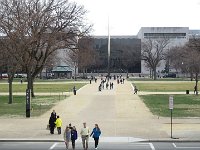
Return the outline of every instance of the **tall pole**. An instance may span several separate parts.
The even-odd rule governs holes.
[[[108,76],[110,76],[110,29],[109,20],[109,16],[108,18]]]

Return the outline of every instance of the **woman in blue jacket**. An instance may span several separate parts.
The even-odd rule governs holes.
[[[75,149],[75,139],[76,141],[78,137],[76,128],[75,127],[74,125],[73,128],[71,130],[71,136],[72,146],[73,150]]]
[[[91,136],[93,136],[95,143],[95,149],[97,149],[98,148],[99,138],[101,134],[101,131],[98,125],[99,124],[95,124],[95,127],[90,135]]]

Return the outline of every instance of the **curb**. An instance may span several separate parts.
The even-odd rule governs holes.
[[[148,143],[148,142],[152,143],[159,142],[157,143],[164,142],[175,142],[182,143],[186,142],[188,143],[192,142],[196,143],[196,142],[200,143],[200,140],[198,139],[182,139],[184,140],[178,139],[146,139],[148,140],[143,139],[145,140],[133,141],[121,141],[123,142],[117,141],[113,141],[109,140],[109,141],[102,140],[101,143],[117,143],[115,142],[124,143]],[[0,142],[64,142],[64,140],[58,139],[0,139]],[[77,143],[81,142],[82,141],[78,140]],[[89,142],[93,142],[91,139]]]

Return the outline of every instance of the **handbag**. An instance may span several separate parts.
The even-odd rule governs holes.
[[[51,125],[47,124],[46,130],[50,130],[50,126]]]

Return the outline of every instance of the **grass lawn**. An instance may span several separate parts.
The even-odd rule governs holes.
[[[159,78],[156,80],[154,80],[150,78],[129,78],[126,80],[131,81],[156,81],[154,82],[159,81],[190,81],[190,78]]]
[[[156,83],[135,83],[135,84],[140,91],[144,91],[159,92],[176,92],[190,90],[190,92],[193,92],[194,90],[195,82],[176,82],[172,83],[174,82],[166,83],[168,82],[164,83],[158,83],[154,82]],[[200,83],[197,85],[200,86]]]
[[[42,92],[46,93],[51,92],[67,92],[72,90],[75,85],[77,90],[78,89],[79,89],[85,85],[87,84],[83,83],[73,83],[59,84],[55,84],[51,83],[53,84],[34,84],[34,91],[37,92]],[[13,84],[13,92],[25,92],[27,87],[27,84]],[[8,84],[1,84],[0,87],[0,92],[8,92]]]
[[[38,82],[77,82],[73,80],[75,79],[41,79],[37,78],[33,81]],[[0,83],[7,83],[8,81],[8,79],[6,78],[2,79],[0,79]],[[20,83],[21,79],[22,78],[15,78],[14,77],[13,82],[16,82]],[[77,79],[77,81],[90,82],[86,79]],[[23,77],[23,81],[26,81],[28,79],[24,78]]]
[[[174,103],[173,116],[176,117],[200,117],[200,96],[192,95],[174,95]],[[169,102],[169,95],[140,95],[140,99],[141,97],[148,108],[149,108],[151,112],[155,115],[166,117],[170,117]]]
[[[13,99],[13,104],[8,104],[8,96],[0,96],[0,116],[7,117],[14,117],[18,116],[25,117],[26,113],[25,114],[26,107],[25,100],[25,96],[14,96]],[[39,116],[41,115],[50,109],[58,102],[66,98],[66,96],[46,96],[38,96],[34,98],[33,98],[31,102],[31,107],[33,108],[31,111],[31,116]]]

